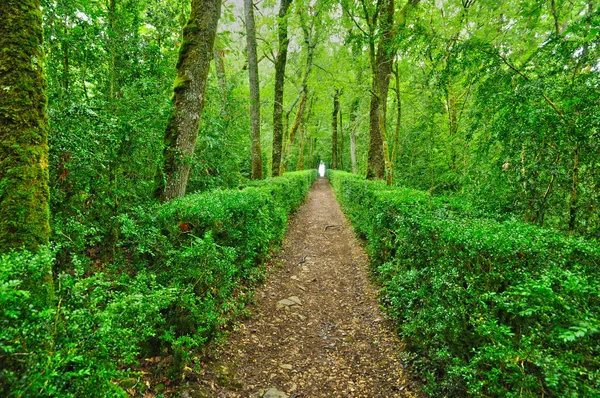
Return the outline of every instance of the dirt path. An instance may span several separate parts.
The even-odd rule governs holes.
[[[368,279],[368,259],[355,237],[349,223],[343,215],[327,180],[320,179],[313,185],[306,202],[292,219],[281,251],[273,263],[268,282],[258,290],[256,304],[250,307],[254,315],[242,322],[228,338],[226,345],[217,349],[214,363],[206,370],[198,386],[203,392],[189,390],[189,396],[274,398],[280,397],[414,397],[404,376],[399,356],[401,345],[379,308],[374,289]]]

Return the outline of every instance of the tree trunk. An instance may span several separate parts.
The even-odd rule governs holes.
[[[402,112],[401,101],[399,76],[399,67],[397,62],[394,70],[395,84],[395,89],[397,110],[397,114],[393,145],[391,159],[391,168],[388,173],[387,178],[387,184],[391,186],[394,182],[395,171],[399,142],[401,123]]]
[[[63,24],[63,37],[61,41],[61,49],[63,53],[63,80],[64,94],[66,99],[69,95],[70,79],[69,80],[70,73],[69,44],[68,41],[69,41],[68,34],[69,36],[68,25],[68,21],[67,12],[68,11],[64,10],[65,14]]]
[[[251,152],[252,154],[252,179],[263,179],[262,154],[260,132],[260,93],[258,69],[258,63],[256,37],[253,5],[253,0],[244,0],[245,20],[246,24],[247,42],[248,65],[249,73],[250,97],[251,136],[252,140]]]
[[[305,143],[306,129],[306,125],[305,127],[304,123],[300,129],[300,138],[299,151],[298,160],[296,168],[297,171],[302,170],[304,170],[304,153]]]
[[[306,115],[302,123],[301,130],[301,135],[300,140],[298,162],[295,170],[304,170],[305,166],[305,159],[304,154],[306,143],[307,135],[307,131],[306,129],[312,112],[312,108],[314,99],[314,93],[311,97],[307,110],[305,114]]]
[[[386,105],[389,82],[395,51],[393,50],[394,26],[394,14],[395,8],[393,0],[385,0],[382,4],[383,19],[380,25],[383,33],[378,44],[375,62],[375,70],[373,70],[373,81],[372,86],[373,92],[371,101],[370,118],[370,142],[367,178],[372,179],[383,179],[387,168],[389,169],[389,158],[385,119],[386,115]]]
[[[183,30],[183,40],[177,65],[177,76],[174,83],[173,110],[166,129],[162,188],[159,189],[161,200],[166,201],[185,194],[193,154],[196,144],[200,119],[204,105],[206,82],[215,39],[217,26],[220,15],[221,0],[192,0],[192,6],[189,20]]]
[[[343,122],[342,113],[342,109],[338,104],[339,110],[339,124],[340,140],[339,157],[339,161],[340,169],[344,171],[344,164],[343,160],[344,156],[344,137]]]
[[[340,90],[336,89],[333,100],[332,125],[332,169],[338,169],[337,153],[338,149],[337,144],[338,139],[337,134],[338,121],[339,103]]]
[[[116,41],[116,31],[115,27],[116,23],[116,0],[110,0],[108,7],[108,20],[109,30],[108,34],[109,42],[110,61],[109,70],[109,101],[115,99],[116,95],[116,49],[117,42]]]
[[[278,18],[278,36],[279,48],[275,64],[275,80],[274,101],[273,124],[273,142],[272,165],[272,176],[279,176],[281,172],[281,168],[283,140],[283,102],[285,78],[285,71],[289,41],[287,29],[288,24],[287,15],[292,0],[281,0]]]
[[[221,113],[224,114],[226,113],[227,99],[227,92],[226,75],[224,62],[223,57],[223,49],[215,47],[213,51],[213,55],[215,62],[215,67],[217,75],[218,82],[221,95]]]
[[[295,116],[291,127],[289,133],[289,140],[291,145],[295,140],[295,136],[297,132],[303,116],[304,111],[306,104],[306,92],[303,92],[301,96],[300,103]]]
[[[383,179],[385,174],[385,167],[383,153],[383,147],[382,136],[379,130],[379,109],[378,80],[376,71],[374,71],[371,89],[372,92],[371,97],[369,117],[369,143],[366,179]]]
[[[573,175],[572,180],[572,185],[571,198],[569,206],[569,228],[570,234],[574,233],[576,225],[576,220],[578,200],[579,171],[579,146],[576,144],[573,155],[573,167],[572,171]]]
[[[384,179],[386,172],[392,167],[386,130],[386,106],[390,76],[395,56],[394,39],[398,30],[404,28],[406,24],[406,18],[409,8],[416,7],[420,0],[409,0],[399,13],[397,24],[394,23],[394,13],[395,9],[394,0],[382,0],[382,19],[380,26],[382,34],[378,44],[375,62],[371,62],[372,72],[372,90],[370,114],[370,144],[368,158],[367,179]]]
[[[377,65],[378,69],[379,95],[380,99],[378,112],[379,118],[379,129],[382,139],[382,147],[384,158],[386,181],[389,185],[390,181],[386,174],[392,173],[393,166],[391,162],[389,147],[389,143],[386,125],[387,105],[387,100],[390,80],[396,52],[393,41],[395,37],[393,16],[395,8],[393,0],[387,0],[384,4],[386,8],[385,17],[383,24],[384,33],[379,43]]]
[[[306,45],[307,55],[306,63],[299,97],[300,103],[290,130],[288,134],[289,139],[284,142],[284,148],[282,156],[282,162],[281,166],[284,172],[287,168],[290,154],[293,142],[294,142],[296,133],[301,122],[305,111],[308,92],[308,78],[311,72],[313,59],[314,49],[316,45],[316,34],[313,34],[314,20],[312,25],[309,27],[306,23],[305,19],[301,13],[301,26],[303,31],[304,41]],[[319,13],[316,14],[315,18],[317,18]]]
[[[353,101],[350,117],[350,125],[351,123],[350,132],[350,152],[352,171],[353,174],[357,174],[356,148],[356,137],[357,119],[357,115],[359,104],[359,100],[358,98]]]
[[[45,95],[46,81],[43,67],[44,63],[42,19],[40,8],[40,0],[16,1],[3,0],[0,5],[0,76],[0,253],[5,253],[12,249],[21,249],[36,250],[39,245],[47,244],[49,237],[48,143],[46,110],[47,100]]]

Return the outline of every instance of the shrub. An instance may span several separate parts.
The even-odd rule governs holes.
[[[56,281],[56,290],[54,299],[50,301],[35,288],[43,284],[51,269],[54,254],[45,247],[39,253],[15,252],[0,257],[0,366],[0,393],[5,396],[58,396],[63,397],[124,395],[123,391],[112,381],[126,375],[122,367],[134,364],[141,343],[154,333],[156,326],[162,323],[160,311],[176,298],[176,291],[158,285],[154,277],[146,273],[139,273],[135,278],[123,277],[118,281],[110,280],[102,272],[85,278],[75,269],[75,275],[61,274]]]
[[[594,397],[600,395],[600,284],[598,278],[600,246],[597,242],[567,237],[557,232],[514,221],[473,216],[478,213],[466,205],[448,205],[447,201],[430,196],[423,192],[402,188],[391,188],[339,172],[329,172],[337,196],[358,230],[366,237],[373,267],[382,284],[382,301],[398,322],[398,331],[405,341],[414,370],[427,379],[427,388],[434,396],[529,396]]]
[[[123,260],[90,274],[91,267],[78,254],[72,254],[72,268],[55,276],[53,296],[38,287],[47,285],[56,250],[45,248],[37,253],[15,252],[0,256],[0,396],[50,396],[71,397],[88,396],[109,397],[126,395],[119,382],[129,376],[139,357],[145,353],[170,353],[175,355],[175,372],[183,368],[188,350],[205,345],[245,302],[245,292],[262,274],[261,264],[271,248],[280,241],[285,231],[288,216],[303,200],[317,172],[307,171],[254,183],[243,189],[214,191],[192,195],[149,209],[138,208],[135,213],[120,216],[123,240],[121,249],[126,255]]]

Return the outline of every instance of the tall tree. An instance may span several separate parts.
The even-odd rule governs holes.
[[[281,172],[281,167],[283,143],[283,100],[285,80],[285,71],[289,41],[288,34],[288,20],[287,16],[292,0],[281,0],[278,18],[278,42],[279,46],[277,56],[275,62],[275,78],[274,101],[273,124],[273,141],[272,164],[272,176],[278,176]]]
[[[221,113],[225,114],[227,107],[227,83],[226,76],[225,65],[223,57],[225,51],[221,48],[219,48],[215,45],[213,52],[213,57],[215,62],[215,66],[221,97]]]
[[[3,0],[0,4],[0,72],[0,252],[5,252],[13,248],[26,248],[33,251],[40,245],[47,243],[49,236],[48,140],[46,110],[47,100],[45,95],[46,83],[44,68],[42,17],[39,0]]]
[[[357,114],[360,100],[357,97],[352,103],[350,115],[350,152],[352,172],[353,174],[357,174],[358,170],[356,156],[356,132],[358,121]]]
[[[184,196],[190,171],[190,164],[196,144],[200,119],[204,105],[206,84],[221,8],[221,0],[192,0],[190,17],[186,25],[183,29],[183,39],[177,64],[177,76],[174,83],[173,108],[166,130],[164,156],[163,179],[159,188],[159,194],[162,201],[167,201],[173,198]]]
[[[399,14],[396,23],[394,19],[395,9],[394,0],[381,0],[381,8],[377,10],[381,15],[380,27],[381,33],[377,48],[377,53],[373,54],[375,45],[371,44],[372,90],[370,113],[370,141],[367,171],[367,178],[374,179],[383,179],[392,166],[390,158],[386,130],[386,107],[389,83],[396,51],[394,41],[399,29],[405,28],[406,19],[409,8],[415,7],[421,0],[410,0],[404,5]],[[371,24],[377,23],[377,12]],[[368,14],[365,12],[367,20],[369,20]]]
[[[338,138],[337,134],[338,130],[338,115],[340,107],[339,98],[341,93],[339,89],[336,89],[334,94],[333,101],[332,124],[332,167],[334,170],[338,168]]]
[[[250,95],[250,111],[252,144],[251,148],[252,160],[252,179],[262,179],[263,175],[262,164],[262,153],[260,137],[260,92],[258,70],[258,63],[254,13],[253,6],[254,8],[253,0],[244,0],[247,44]]]

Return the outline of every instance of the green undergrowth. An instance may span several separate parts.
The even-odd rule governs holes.
[[[316,170],[287,173],[281,177],[251,183],[242,189],[218,190],[190,195],[167,203],[121,215],[120,261],[95,270],[83,254],[71,253],[71,267],[57,271],[55,261],[56,247],[45,248],[37,253],[15,252],[0,257],[0,396],[108,397],[126,396],[121,380],[131,381],[137,377],[133,370],[141,357],[164,355],[172,357],[169,373],[174,380],[189,361],[190,352],[201,348],[217,336],[225,324],[239,313],[251,294],[252,285],[264,278],[264,261],[281,240],[286,229],[288,216],[301,204],[317,174]],[[48,293],[36,291],[54,267],[55,296],[48,303]]]
[[[382,286],[381,299],[390,314],[397,320],[398,332],[406,344],[406,357],[416,375],[424,380],[426,390],[434,396],[577,397],[600,397],[600,246],[598,242],[568,237],[559,232],[516,221],[489,217],[456,198],[451,200],[433,197],[422,191],[397,187],[390,187],[343,172],[330,171],[328,175],[338,199],[358,232],[366,239],[373,269]]]

